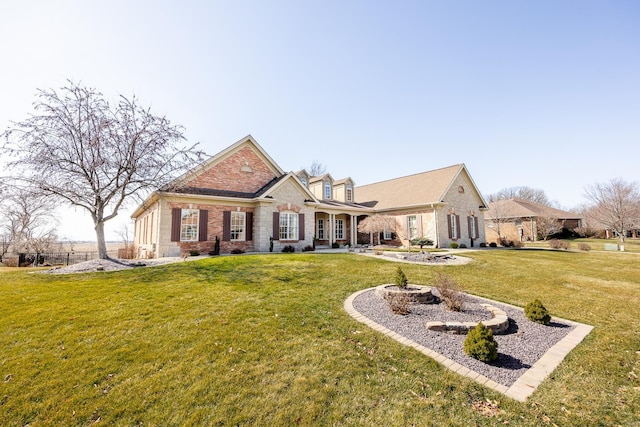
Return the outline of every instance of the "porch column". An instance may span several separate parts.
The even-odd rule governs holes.
[[[356,235],[356,217],[353,215],[350,216],[351,220],[351,245],[354,246],[355,246],[357,242]]]
[[[329,232],[329,243],[330,247],[334,242],[335,240],[335,229],[334,231],[335,225],[335,215],[330,213],[329,216],[329,228],[328,226]]]

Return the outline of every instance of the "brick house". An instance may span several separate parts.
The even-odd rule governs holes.
[[[369,243],[368,236],[358,236],[357,222],[376,212],[397,217],[397,230],[388,230],[383,237],[406,243],[406,236],[400,230],[406,226],[410,236],[428,236],[439,246],[447,246],[452,241],[473,245],[484,240],[484,202],[464,165],[456,165],[449,168],[356,188],[352,178],[335,180],[329,174],[313,177],[305,171],[285,173],[251,136],[247,136],[219,153],[170,184],[152,193],[131,215],[135,222],[134,241],[140,258],[175,256],[194,250],[204,254],[212,251],[218,238],[221,253],[229,253],[235,249],[247,252],[280,252],[284,246],[292,246],[299,251],[316,243],[320,245]],[[397,194],[406,194],[399,200]]]
[[[573,230],[582,226],[582,218],[577,214],[525,200],[515,198],[513,199],[504,199],[489,203],[485,218],[486,235],[488,241],[498,243],[502,240],[510,240],[515,242],[536,241],[540,235],[544,235],[560,231],[564,229]]]

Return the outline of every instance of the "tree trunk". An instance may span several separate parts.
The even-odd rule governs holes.
[[[104,221],[96,221],[95,227],[98,249],[98,257],[101,259],[109,259],[107,252],[105,239],[104,228]]]

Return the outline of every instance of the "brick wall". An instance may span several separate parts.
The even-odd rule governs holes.
[[[189,181],[187,185],[200,188],[222,189],[224,190],[254,193],[277,176],[274,173],[252,148],[247,146],[225,158],[200,175]]]

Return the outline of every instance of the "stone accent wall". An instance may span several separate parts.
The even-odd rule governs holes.
[[[219,189],[242,192],[254,193],[276,177],[274,173],[260,157],[255,152],[251,147],[245,147],[223,159],[202,174],[189,181],[186,185],[201,188]]]
[[[478,238],[474,240],[474,247],[478,247],[481,242],[486,242],[484,218],[484,212],[479,209],[481,202],[480,196],[475,192],[471,183],[466,174],[461,173],[454,181],[444,199],[447,205],[438,209],[436,213],[438,233],[440,237],[439,242],[439,246],[445,248],[449,247],[450,243],[455,242],[471,247],[467,217],[471,215],[478,217]],[[453,240],[448,237],[448,229],[447,214],[454,214],[459,215],[460,223],[460,236]]]
[[[290,204],[292,208],[299,209],[298,213],[305,214],[305,239],[294,242],[286,242],[274,241],[274,252],[281,252],[282,248],[287,245],[294,246],[298,253],[306,246],[313,244],[315,210],[305,205],[306,196],[298,186],[291,180],[284,183],[272,193],[274,203],[271,205],[265,205],[261,206],[260,213],[261,223],[267,225],[263,227],[268,233],[268,237],[259,243],[260,247],[265,246],[267,251],[269,246],[269,237],[274,237],[271,236],[273,228],[273,212],[279,212],[278,207],[282,208]]]

